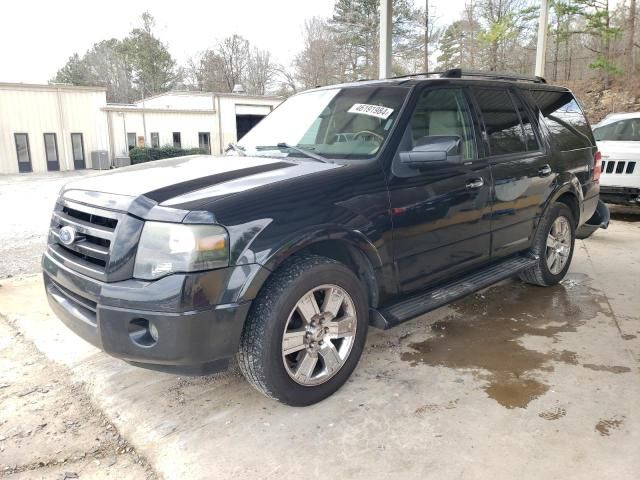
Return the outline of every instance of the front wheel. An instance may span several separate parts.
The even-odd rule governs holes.
[[[239,366],[246,379],[263,394],[290,405],[303,406],[318,402],[335,392],[349,377],[356,365],[364,347],[368,322],[368,307],[365,292],[359,280],[345,265],[330,259],[313,255],[295,257],[273,274],[252,305],[242,336],[238,359]]]
[[[526,282],[542,286],[550,286],[559,283],[565,276],[569,268],[574,250],[575,238],[575,224],[572,213],[568,206],[562,203],[556,203],[550,207],[542,219],[532,245],[532,253],[539,259],[536,265],[520,274],[521,279]]]

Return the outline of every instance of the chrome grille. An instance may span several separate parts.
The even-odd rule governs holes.
[[[636,165],[636,161],[616,161],[610,160],[608,161],[603,161],[601,164],[601,169],[602,173],[609,174],[633,174],[635,170]]]
[[[60,260],[72,268],[95,278],[105,279],[106,270],[109,260],[111,248],[122,213],[74,203],[61,199],[56,205],[52,217],[50,228],[49,249]],[[72,244],[64,244],[60,237],[60,230],[66,226],[70,227],[77,233],[77,238]]]

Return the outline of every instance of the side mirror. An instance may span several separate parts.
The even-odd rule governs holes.
[[[462,159],[461,153],[462,139],[458,136],[450,136],[443,135],[439,136],[426,136],[419,139],[412,150],[407,152],[400,152],[399,156],[402,163],[411,168],[418,169],[428,168],[430,166],[461,163]]]

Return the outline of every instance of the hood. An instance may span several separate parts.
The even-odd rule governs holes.
[[[338,164],[326,164],[305,160],[294,162],[285,158],[280,159],[256,157],[224,156],[220,157],[199,155],[150,162],[110,171],[71,182],[64,187],[65,193],[75,190],[93,192],[137,198],[144,197],[156,204],[170,205],[180,203],[186,199],[226,196],[271,183],[338,167]]]

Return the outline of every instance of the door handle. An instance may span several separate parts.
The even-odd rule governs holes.
[[[547,164],[543,166],[538,170],[538,173],[540,177],[544,177],[550,175],[552,172],[551,166]]]
[[[466,188],[471,189],[476,189],[481,187],[484,185],[484,181],[482,177],[472,179],[466,182]]]

